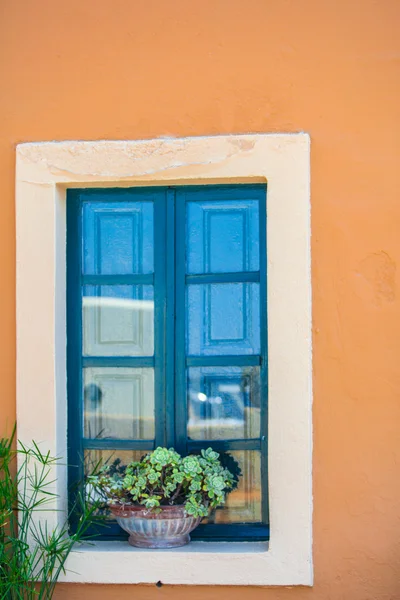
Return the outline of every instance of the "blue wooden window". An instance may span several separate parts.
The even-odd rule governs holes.
[[[173,446],[182,454],[194,452],[210,446],[235,458],[242,471],[238,489],[231,493],[225,506],[216,510],[193,534],[192,538],[244,540],[268,539],[267,408],[266,214],[266,185],[229,185],[225,186],[204,186],[69,190],[67,196],[67,341],[69,480],[71,488],[83,479],[84,471],[100,460],[121,458],[125,463],[160,445]],[[111,523],[102,533],[103,537],[125,537],[117,524]]]

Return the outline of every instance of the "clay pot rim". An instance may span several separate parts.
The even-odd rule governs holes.
[[[133,516],[138,513],[140,513],[140,517],[149,519],[172,518],[178,518],[180,519],[188,517],[192,518],[191,515],[187,515],[185,512],[184,505],[167,505],[158,507],[162,512],[156,512],[141,505],[125,505],[117,504],[107,506],[116,517]]]
[[[134,511],[144,511],[142,510],[149,511],[153,509],[147,509],[144,505],[132,504],[111,504],[107,506],[111,509],[120,509]],[[185,508],[183,504],[178,505],[162,505],[157,508],[163,511],[174,510],[181,510]]]

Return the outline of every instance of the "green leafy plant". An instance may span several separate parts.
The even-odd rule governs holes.
[[[150,511],[159,512],[163,506],[174,505],[184,505],[186,513],[195,517],[206,517],[209,510],[223,504],[227,493],[236,486],[237,480],[233,474],[221,464],[218,453],[209,448],[201,451],[200,455],[191,455],[183,457],[173,449],[159,447],[138,461],[132,462],[125,467],[117,464],[103,466],[97,474],[89,477],[88,481],[109,505],[142,505]]]
[[[29,448],[20,443],[15,450],[15,427],[11,436],[0,440],[0,600],[51,600],[59,576],[65,569],[65,563],[74,544],[86,538],[88,528],[95,522],[101,522],[97,502],[86,505],[79,493],[75,495],[77,505],[74,510],[79,509],[80,515],[76,530],[73,534],[69,534],[67,518],[64,524],[50,529],[46,520],[46,511],[54,511],[53,504],[57,494],[53,492],[55,482],[51,478],[52,471],[59,459],[51,456],[49,452],[44,454],[34,441]]]

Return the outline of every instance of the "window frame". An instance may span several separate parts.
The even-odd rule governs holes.
[[[268,428],[267,286],[266,277],[266,184],[221,185],[115,188],[102,188],[67,189],[67,371],[68,423],[68,477],[70,493],[70,507],[74,505],[73,492],[84,479],[83,467],[85,450],[122,450],[152,451],[156,446],[174,447],[183,455],[212,446],[216,451],[251,450],[261,452],[261,491],[262,521],[253,523],[201,524],[192,534],[191,539],[229,541],[263,541],[269,539],[268,488],[268,461],[267,450]],[[254,199],[258,204],[259,266],[257,271],[232,273],[211,273],[206,275],[208,283],[239,283],[255,282],[259,283],[260,327],[260,352],[255,355],[190,356],[186,341],[186,306],[188,285],[204,282],[204,275],[188,275],[186,262],[187,244],[187,208],[189,202],[228,202]],[[188,408],[187,401],[187,369],[193,363],[197,366],[223,366],[229,362],[229,366],[258,366],[260,370],[261,415],[259,437],[254,439],[190,440],[187,431]],[[84,367],[128,366],[149,367],[154,368],[155,384],[155,440],[86,439],[82,429],[84,407],[82,397]],[[82,288],[86,285],[112,285],[141,284],[153,286],[155,303],[155,328],[154,357],[88,357],[83,355]],[[153,206],[154,240],[154,271],[148,275],[85,275],[83,267],[83,213],[85,204],[90,202],[110,204],[115,201],[150,202]],[[97,532],[99,539],[126,539],[127,535],[115,522]],[[79,514],[75,514],[71,524],[74,531]],[[185,398],[184,402],[178,403],[176,398]]]
[[[16,158],[17,366],[17,415],[19,440],[28,444],[33,438],[46,451],[65,458],[67,450],[66,364],[66,189],[73,187],[95,187],[268,182],[268,289],[269,437],[268,444],[269,466],[270,543],[193,542],[184,548],[166,552],[149,552],[131,548],[124,542],[98,542],[72,550],[62,581],[96,583],[156,583],[199,585],[313,585],[312,534],[312,385],[310,210],[310,141],[307,133],[294,134],[251,134],[129,141],[91,141],[37,142],[18,145]],[[54,498],[54,511],[46,514],[49,527],[55,526],[65,518],[67,491],[67,468],[64,460],[51,473],[58,498]]]

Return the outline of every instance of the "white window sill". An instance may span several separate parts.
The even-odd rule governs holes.
[[[67,561],[67,571],[60,580],[64,582],[116,584],[155,584],[159,582],[164,584],[202,585],[312,585],[312,573],[311,564],[305,569],[305,563],[296,564],[295,556],[289,554],[285,558],[270,550],[268,542],[207,542],[195,541],[184,547],[166,550],[150,550],[135,548],[122,541],[100,541],[81,545],[72,551]]]

